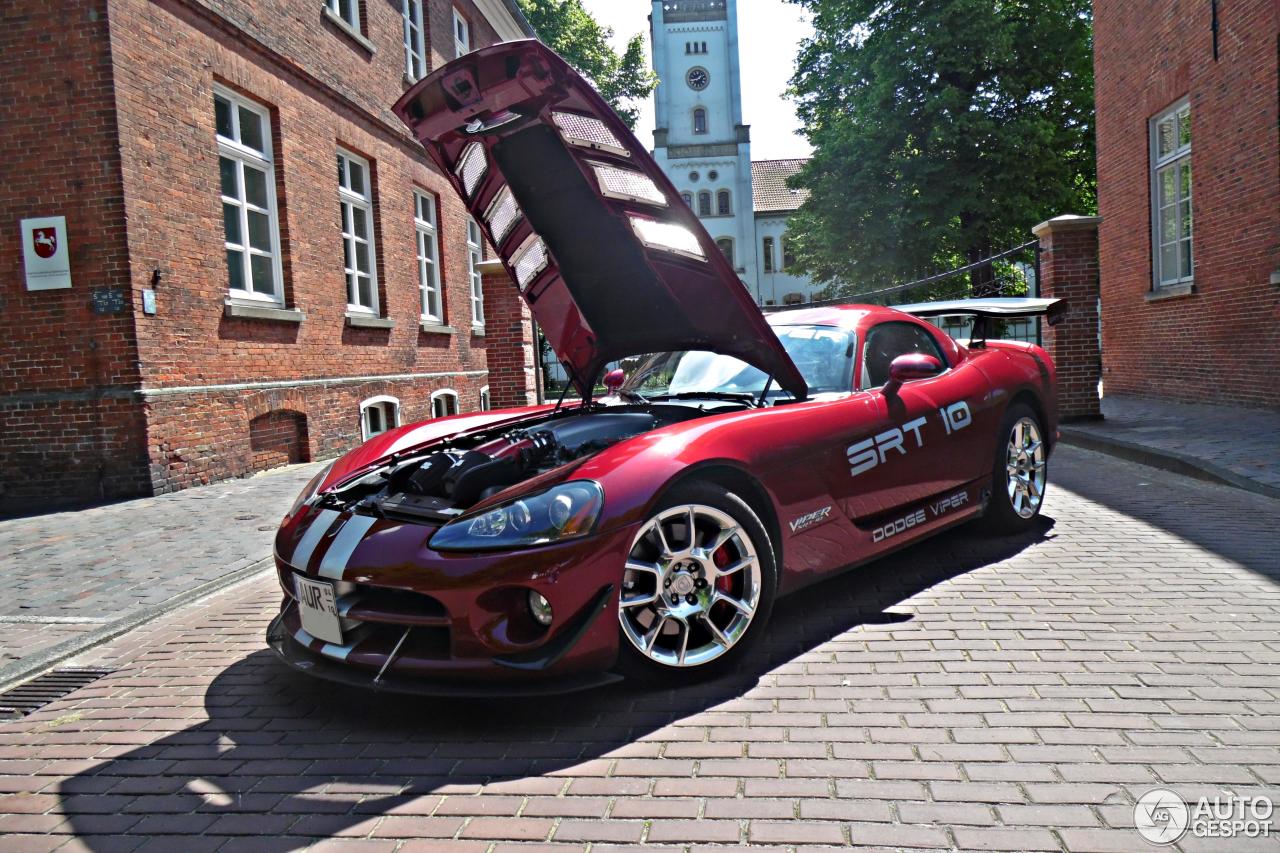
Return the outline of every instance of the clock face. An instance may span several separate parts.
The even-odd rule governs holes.
[[[696,91],[705,90],[709,83],[709,72],[705,69],[700,67],[696,67],[688,71],[686,78],[687,83],[690,88]]]

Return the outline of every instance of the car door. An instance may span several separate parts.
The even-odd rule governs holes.
[[[954,354],[947,355],[930,326],[910,320],[893,320],[873,325],[864,337],[858,365],[859,392],[864,408],[844,436],[844,464],[837,479],[843,508],[850,519],[863,525],[905,510],[927,499],[941,495],[975,478],[979,469],[977,454],[986,455],[973,424],[974,413],[988,395],[985,377]],[[908,382],[887,395],[882,389],[889,379],[889,366],[896,357],[916,353],[937,357],[943,370],[934,377]]]

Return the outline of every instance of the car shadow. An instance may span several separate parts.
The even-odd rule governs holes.
[[[1019,537],[987,538],[963,527],[795,593],[777,602],[767,634],[739,671],[713,681],[678,689],[656,689],[623,683],[580,694],[519,701],[444,700],[344,689],[285,668],[268,649],[250,654],[221,671],[203,694],[207,720],[144,745],[64,780],[58,792],[72,829],[90,849],[115,849],[115,840],[101,835],[104,813],[121,807],[127,816],[143,818],[126,830],[135,834],[182,816],[198,825],[210,817],[208,832],[270,834],[274,816],[311,816],[305,821],[279,821],[281,830],[292,823],[291,835],[254,839],[254,849],[293,849],[382,815],[401,812],[426,795],[468,793],[507,782],[511,792],[529,793],[543,778],[554,795],[561,774],[629,747],[645,756],[642,739],[666,726],[740,698],[767,673],[794,664],[797,657],[860,625],[901,623],[913,618],[892,608],[941,582],[1009,558],[1052,535],[1053,520],[1041,517],[1033,530]]]

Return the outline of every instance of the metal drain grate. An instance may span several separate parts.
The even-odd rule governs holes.
[[[87,685],[110,673],[109,669],[95,667],[55,669],[0,694],[0,719],[21,719],[47,704],[63,697],[78,689]]]

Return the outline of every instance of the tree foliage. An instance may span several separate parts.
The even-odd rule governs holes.
[[[792,0],[812,12],[816,34],[802,45],[792,85],[814,156],[793,182],[811,193],[792,223],[800,268],[837,293],[852,293],[912,278],[945,265],[976,261],[989,252],[1030,240],[1029,227],[1056,214],[1092,212],[1095,205],[1091,24],[1089,0]]]
[[[657,82],[647,63],[643,36],[638,34],[629,41],[621,56],[609,45],[614,31],[599,24],[586,10],[580,0],[519,0],[519,5],[541,39],[594,84],[598,91],[633,130],[639,115],[639,109],[635,102],[646,98],[653,90]]]

